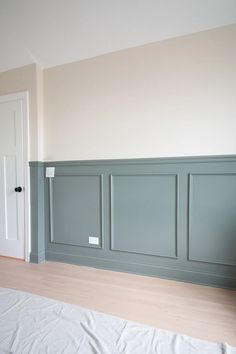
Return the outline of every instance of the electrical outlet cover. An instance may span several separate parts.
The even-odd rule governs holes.
[[[53,178],[55,175],[55,167],[46,167],[46,177],[49,178]]]
[[[89,244],[98,245],[99,245],[99,239],[100,238],[96,237],[89,236]]]

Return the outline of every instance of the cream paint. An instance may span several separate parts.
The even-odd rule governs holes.
[[[36,64],[32,64],[16,69],[15,69],[0,73],[0,95],[25,91],[29,91],[29,124],[30,156],[30,160],[38,160],[42,159],[43,155],[43,149],[42,145],[43,141],[43,128],[42,124],[43,116],[43,106],[42,101],[43,97],[42,88],[42,79],[43,73],[40,67]]]
[[[236,125],[236,25],[226,27],[168,40],[105,55],[91,59],[51,68],[44,71],[44,159],[51,160],[98,159],[196,155],[236,154],[236,141],[235,137]]]
[[[43,94],[43,72],[42,68],[38,65],[36,65],[36,85],[37,105],[37,140],[38,156],[38,160],[43,160],[44,150],[44,120],[43,113],[44,115]]]

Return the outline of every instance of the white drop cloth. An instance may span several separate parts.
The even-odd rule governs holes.
[[[23,292],[8,289],[0,288],[0,353],[41,354],[58,354],[62,353],[67,354],[79,353],[84,354],[116,354],[120,353],[133,354],[236,354],[236,349],[224,344],[212,343],[195,339],[185,336],[135,323],[122,319],[46,298]]]

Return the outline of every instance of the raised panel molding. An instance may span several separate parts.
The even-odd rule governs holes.
[[[188,226],[188,260],[193,261],[217,264],[229,266],[236,265],[236,255],[235,251],[236,247],[236,173],[195,173],[188,176],[189,181]]]
[[[178,215],[178,174],[114,174],[110,176],[110,204],[111,208],[110,217],[110,236],[111,250],[125,252],[154,256],[170,258],[177,258]]]
[[[46,259],[153,276],[230,288],[236,288],[236,155],[225,156],[113,160],[38,162],[30,162],[31,194],[31,261],[36,262],[44,261],[44,254]],[[49,178],[45,178],[45,167],[55,167],[55,177],[52,181],[51,209],[49,203]],[[98,232],[100,237],[99,245],[88,245],[88,236],[97,236]],[[50,243],[50,215],[53,222],[52,236],[54,240]],[[71,220],[71,210],[73,215]]]
[[[57,174],[50,182],[49,186],[50,204],[50,243],[93,248],[103,248],[103,175],[83,174]],[[89,244],[89,237],[98,237],[99,241],[98,245]]]

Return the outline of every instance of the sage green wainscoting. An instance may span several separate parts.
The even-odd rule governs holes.
[[[44,253],[46,259],[153,276],[232,288],[236,288],[236,156],[215,156],[213,157],[195,157],[117,160],[76,161],[37,163],[30,163],[31,169],[32,261],[42,261]],[[45,175],[45,167],[55,167],[55,177],[50,180]],[[97,237],[97,244],[89,244],[89,237]]]
[[[45,208],[44,204],[45,198],[45,190],[44,186],[45,178],[44,179],[45,173],[44,163],[40,162],[30,162],[30,184],[31,206],[30,204],[31,212],[31,248],[30,261],[36,263],[41,262],[45,260]]]

